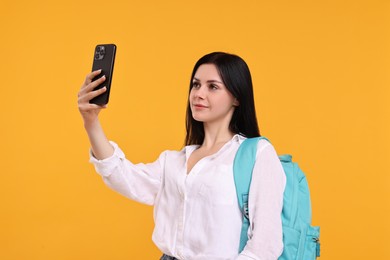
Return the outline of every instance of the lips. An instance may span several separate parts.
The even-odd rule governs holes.
[[[197,108],[207,108],[207,106],[200,104],[194,104],[193,106]]]
[[[200,104],[194,104],[194,107],[204,108],[208,107],[207,106]]]

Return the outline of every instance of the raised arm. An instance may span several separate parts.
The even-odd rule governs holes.
[[[106,105],[102,106],[97,105],[89,103],[90,100],[106,91],[106,87],[96,90],[93,89],[106,80],[105,75],[94,81],[91,81],[102,72],[98,70],[92,72],[87,75],[85,80],[78,94],[78,107],[81,115],[84,122],[84,127],[87,133],[92,149],[93,155],[97,158],[95,159],[101,160],[110,157],[114,153],[114,149],[108,140],[104,132],[99,120],[98,116],[101,110],[107,107]]]

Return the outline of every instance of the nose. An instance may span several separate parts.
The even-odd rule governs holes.
[[[206,94],[206,87],[202,86],[198,87],[200,88],[193,88],[192,90],[194,93],[194,97],[197,98],[204,99]]]

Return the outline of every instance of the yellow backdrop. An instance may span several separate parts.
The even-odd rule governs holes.
[[[308,176],[313,201],[313,224],[321,226],[322,259],[390,259],[389,242],[390,197],[389,158],[389,132],[390,1],[302,1],[178,1],[41,1],[19,1],[3,0],[0,9],[1,96],[2,100],[0,135],[2,139],[0,197],[0,259],[156,259],[161,255],[150,240],[153,227],[152,208],[135,203],[107,189],[88,161],[88,143],[77,108],[77,93],[92,64],[94,46],[99,43],[115,43],[118,47],[111,99],[108,109],[102,112],[102,121],[109,138],[118,142],[131,160],[138,162],[152,162],[164,149],[180,149],[183,144],[185,107],[191,70],[197,58],[210,51],[228,51],[242,56],[250,66],[253,76],[258,116],[262,134],[270,138],[279,153],[292,153]]]

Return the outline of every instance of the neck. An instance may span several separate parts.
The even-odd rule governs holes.
[[[229,129],[228,124],[227,126],[223,126],[220,124],[216,125],[210,124],[204,124],[205,136],[202,146],[203,147],[207,149],[213,147],[222,143],[225,143],[231,140],[234,135]]]

